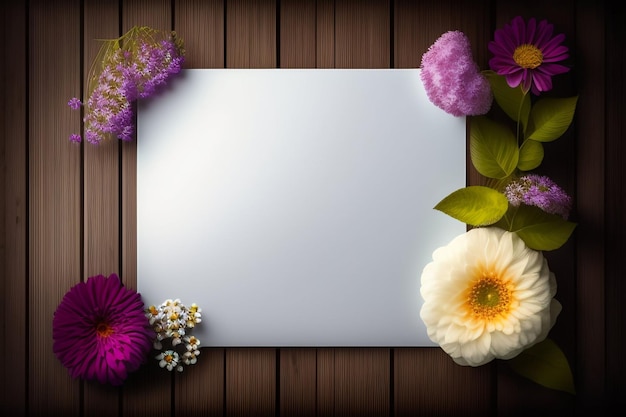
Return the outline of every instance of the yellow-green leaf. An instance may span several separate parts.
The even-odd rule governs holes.
[[[539,208],[522,204],[516,210],[512,211],[512,215],[510,221],[509,231],[516,232],[521,239],[525,242],[527,246],[533,249],[543,251],[548,251],[558,249],[569,239],[577,224],[567,221],[559,216],[545,212]]]
[[[550,339],[545,340],[525,350],[514,358],[507,361],[513,371],[532,381],[548,388],[566,392],[572,394],[576,393],[573,375],[566,357],[562,351],[555,342]]]
[[[488,70],[483,72],[490,83],[493,94],[496,102],[509,117],[516,122],[520,122],[525,130],[527,126],[531,107],[531,103],[530,96],[522,91],[521,87],[511,88],[507,83],[505,77],[497,74],[494,71]]]
[[[544,151],[542,143],[531,139],[527,139],[522,145],[520,149],[519,159],[517,168],[522,171],[528,171],[532,170],[536,168],[540,165],[543,160],[544,156]]]
[[[484,116],[470,117],[470,154],[473,165],[479,173],[489,178],[500,179],[507,177],[514,171],[517,166],[519,157],[519,150],[514,134],[505,126],[489,119]]]
[[[434,208],[464,223],[474,226],[483,226],[492,224],[498,221],[508,209],[508,201],[502,193],[488,187],[482,186],[469,186],[453,192],[438,203]]]
[[[567,98],[545,98],[538,101],[533,107],[530,114],[530,124],[527,133],[527,138],[542,142],[549,142],[555,140],[564,134],[572,122],[577,102],[578,96]]]

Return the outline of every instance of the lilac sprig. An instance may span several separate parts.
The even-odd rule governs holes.
[[[150,97],[156,94],[168,81],[173,76],[179,73],[184,62],[184,50],[182,41],[172,32],[162,32],[146,27],[135,27],[118,39],[104,41],[97,59],[89,74],[88,97],[86,104],[75,98],[69,99],[68,106],[75,111],[84,105],[85,140],[93,144],[98,144],[112,136],[125,141],[131,140],[135,132],[134,119],[134,103],[137,99]],[[69,136],[72,142],[81,142],[81,136],[75,133]]]
[[[513,181],[506,186],[504,193],[511,205],[516,206],[523,204],[535,206],[548,213],[555,214],[567,219],[571,210],[572,202],[571,197],[553,181],[548,177],[535,174],[531,174],[520,177],[518,180]]]

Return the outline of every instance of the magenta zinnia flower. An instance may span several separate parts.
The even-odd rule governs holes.
[[[429,49],[422,58],[420,75],[429,100],[434,104],[450,114],[457,116],[464,116],[479,115],[487,113],[491,106],[493,98],[489,83],[485,77],[480,73],[478,65],[473,61],[470,44],[466,35],[459,31],[450,31],[443,34]]]
[[[522,17],[518,16],[512,20],[511,24],[495,31],[494,40],[488,43],[488,48],[494,55],[489,62],[490,68],[498,74],[505,76],[509,86],[514,88],[520,85],[525,93],[530,90],[536,95],[552,89],[552,76],[566,72],[570,69],[557,63],[568,58],[568,47],[561,45],[565,38],[565,34],[559,34],[553,37],[553,25],[544,20],[537,24],[536,19],[531,18],[526,25]]]
[[[67,292],[54,314],[53,323],[53,350],[56,356],[67,369],[72,377],[93,380],[117,386],[122,384],[129,373],[135,371],[146,359],[150,351],[155,334],[144,314],[144,306],[140,294],[124,287],[115,273],[107,277],[102,275],[94,276],[74,286]]]

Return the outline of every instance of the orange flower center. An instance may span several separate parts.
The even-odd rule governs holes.
[[[107,322],[103,321],[98,321],[95,327],[97,335],[101,337],[105,338],[111,335],[114,331],[113,329]]]
[[[472,315],[476,318],[484,320],[491,320],[509,312],[511,306],[512,298],[510,289],[503,280],[493,274],[484,275],[480,278],[470,287],[467,299],[467,305]]]
[[[543,60],[543,55],[540,49],[533,45],[529,44],[522,44],[516,48],[513,54],[513,59],[520,67],[530,69],[534,69],[538,67],[542,64]]]
[[[167,363],[171,363],[172,362],[174,358],[173,355],[169,354],[167,355],[165,355],[164,359]]]

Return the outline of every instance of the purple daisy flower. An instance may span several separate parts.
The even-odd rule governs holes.
[[[548,177],[531,174],[519,178],[519,179],[508,184],[504,192],[511,205],[516,206],[523,204],[535,206],[548,213],[559,215],[565,219],[568,218],[572,203],[570,196]]]
[[[525,93],[530,90],[536,95],[552,89],[552,76],[567,72],[570,68],[556,63],[568,59],[568,47],[561,45],[565,38],[565,34],[559,34],[553,37],[553,25],[544,20],[537,23],[535,18],[529,19],[527,25],[521,16],[516,16],[511,23],[495,31],[493,42],[489,42],[488,48],[494,55],[489,62],[490,68],[498,74],[505,76],[509,86],[514,88],[520,85]]]
[[[463,32],[457,31],[450,31],[443,34],[429,49],[422,57],[420,74],[425,90],[430,101],[448,113],[457,116],[481,115],[487,113],[491,106],[493,97],[488,80],[480,73],[478,65],[473,61],[469,40]]]
[[[124,287],[116,274],[111,274],[108,278],[102,275],[89,277],[87,281],[76,284],[67,292],[54,314],[53,323],[53,350],[56,356],[67,369],[72,377],[93,380],[117,386],[122,384],[130,372],[137,370],[146,359],[151,349],[155,334],[144,314],[144,306],[139,293]]]

